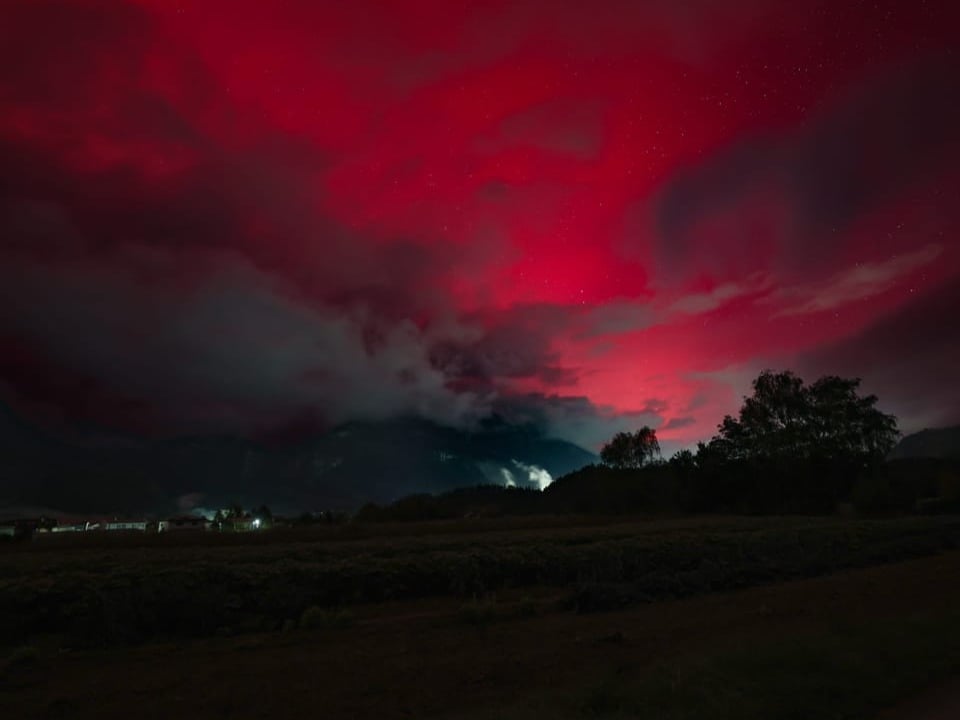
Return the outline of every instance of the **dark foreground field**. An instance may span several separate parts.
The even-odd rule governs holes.
[[[5,626],[0,705],[10,717],[217,717],[524,718],[528,717],[779,718],[913,718],[960,717],[953,688],[960,673],[960,540],[960,519],[932,518],[887,521],[710,519],[566,526],[550,520],[519,526],[427,526],[332,535],[242,541],[216,539],[129,547],[10,546],[0,553],[0,606]]]

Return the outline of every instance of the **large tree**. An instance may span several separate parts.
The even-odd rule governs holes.
[[[860,380],[826,376],[808,386],[792,372],[764,371],[753,383],[753,395],[745,398],[737,419],[726,415],[709,447],[710,451],[727,459],[740,460],[794,459],[849,460],[864,461],[881,459],[892,449],[899,435],[895,417],[884,413],[876,408],[877,399],[875,395],[859,396]]]
[[[624,432],[617,433],[601,450],[601,460],[607,465],[619,468],[638,468],[659,458],[661,453],[655,430],[645,425],[634,433]]]

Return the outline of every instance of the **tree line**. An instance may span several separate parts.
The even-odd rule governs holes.
[[[860,380],[827,375],[808,385],[792,371],[765,371],[756,378],[737,415],[723,417],[713,438],[664,460],[655,430],[649,427],[615,434],[601,449],[600,462],[555,480],[544,492],[492,487],[462,489],[440,496],[420,495],[406,498],[388,507],[367,506],[357,515],[360,520],[409,520],[504,514],[565,513],[682,513],[713,512],[763,514],[827,514],[846,509],[863,513],[924,512],[960,512],[960,468],[956,462],[931,460],[885,460],[900,437],[895,416],[879,411],[877,396],[860,394]]]
[[[682,466],[731,463],[743,461],[752,463],[828,461],[860,464],[866,466],[882,461],[895,445],[900,435],[895,416],[883,413],[876,406],[878,399],[875,395],[860,396],[859,391],[860,380],[826,376],[809,385],[791,371],[778,372],[764,371],[752,384],[753,394],[745,399],[737,417],[725,416],[718,427],[718,433],[708,443],[698,443],[696,455],[687,449],[679,452],[669,461]],[[655,430],[645,426],[634,433],[619,433],[601,449],[601,459],[605,465],[618,468],[636,468],[661,461],[659,444]]]

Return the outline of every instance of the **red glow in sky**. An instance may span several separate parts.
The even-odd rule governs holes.
[[[763,367],[858,375],[909,428],[957,419],[956,369],[960,354],[952,303],[959,295],[960,42],[956,10],[951,2],[563,2],[354,2],[15,0],[0,8],[0,337],[8,348],[0,362],[2,397],[42,414],[138,427],[203,426],[260,430],[306,413],[327,422],[410,413],[454,423],[522,402],[539,406],[550,431],[592,447],[615,427],[651,423],[672,447],[708,436]]]

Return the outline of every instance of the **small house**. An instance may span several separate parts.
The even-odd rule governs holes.
[[[236,532],[247,532],[259,529],[260,525],[260,521],[258,519],[248,516],[244,516],[246,517],[234,518],[228,521],[230,528]]]
[[[133,521],[125,520],[113,520],[106,523],[104,528],[108,531],[127,531],[146,532],[149,524],[147,520],[137,520]]]
[[[50,530],[54,533],[83,532],[87,530],[89,523],[83,522],[77,523],[69,523],[59,524]]]

